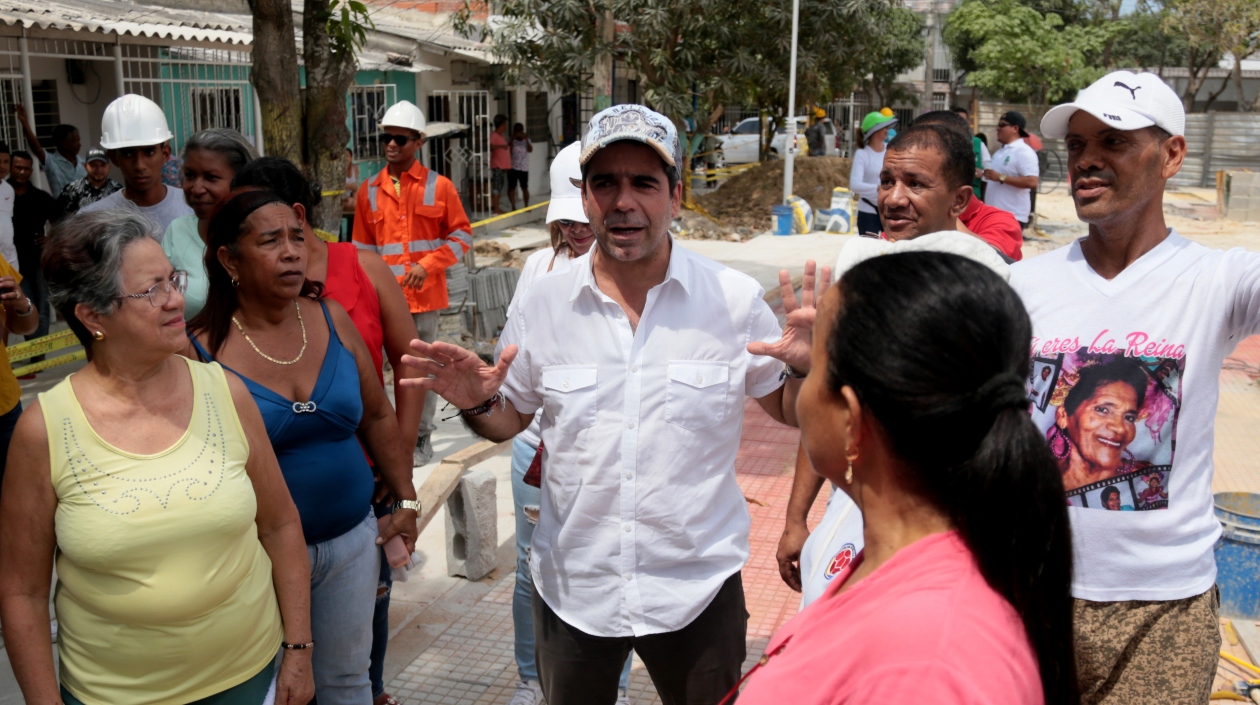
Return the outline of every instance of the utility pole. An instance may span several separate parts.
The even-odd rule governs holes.
[[[799,25],[799,0],[793,0],[792,9],[792,30],[789,85],[789,97],[787,109],[787,138],[784,157],[785,161],[784,188],[783,201],[785,205],[793,190],[793,179],[794,159],[796,148],[795,98],[796,84],[797,53]]]
[[[935,59],[936,40],[935,33],[936,15],[933,6],[928,12],[926,18],[926,39],[925,44],[926,50],[924,76],[924,94],[920,108],[920,114],[933,110]]]
[[[611,51],[612,43],[615,37],[615,22],[611,11],[607,11],[597,21],[597,32],[608,51],[597,58],[593,69],[592,82],[592,93],[594,102],[593,111],[597,112],[612,106],[613,74],[613,66],[614,58]]]

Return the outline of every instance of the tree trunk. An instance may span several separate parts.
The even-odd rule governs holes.
[[[329,8],[327,0],[305,0],[303,16],[304,54],[307,82],[304,98],[304,156],[305,170],[315,187],[326,194],[310,217],[313,226],[336,232],[342,211],[341,195],[328,192],[338,192],[344,188],[347,156],[345,150],[350,138],[347,126],[346,96],[356,71],[356,60],[352,53],[336,54],[332,52],[326,24]]]
[[[1237,110],[1240,112],[1251,112],[1254,107],[1245,101],[1243,80],[1241,66],[1241,60],[1238,53],[1235,53],[1235,59],[1233,68],[1231,74],[1235,84],[1237,100]],[[1259,92],[1256,98],[1260,98]]]
[[[1189,62],[1187,62],[1188,74],[1187,86],[1182,96],[1184,109],[1187,114],[1193,112],[1195,100],[1198,91],[1206,79],[1207,72],[1210,68],[1210,64],[1201,67],[1198,60],[1200,56],[1196,50],[1192,49],[1188,53]]]
[[[253,19],[253,36],[251,81],[257,93],[262,114],[264,149],[267,154],[286,158],[297,163],[302,162],[302,110],[296,44],[291,5],[288,0],[248,0]]]
[[[1216,99],[1228,88],[1231,76],[1229,75],[1224,77],[1220,86],[1216,91],[1210,93],[1203,110],[1205,112],[1209,112],[1211,109]]]

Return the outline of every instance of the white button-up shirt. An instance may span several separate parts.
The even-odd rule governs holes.
[[[651,289],[637,329],[633,329],[619,305],[597,288],[590,254],[576,260],[570,268],[541,277],[532,284],[503,331],[501,345],[517,344],[521,351],[509,370],[502,390],[520,412],[541,414],[541,434],[545,448],[541,512],[533,537],[530,567],[537,591],[563,621],[589,634],[607,637],[654,634],[679,630],[693,621],[709,604],[726,579],[741,569],[748,557],[749,514],[733,469],[742,430],[744,396],[766,397],[781,386],[782,362],[749,354],[745,348],[751,340],[778,341],[782,331],[758,284],[747,276],[674,245],[665,282]]]

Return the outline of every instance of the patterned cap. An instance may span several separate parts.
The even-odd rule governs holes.
[[[586,165],[597,151],[617,141],[634,140],[649,145],[658,152],[667,165],[677,168],[682,161],[681,147],[675,127],[670,119],[644,106],[635,104],[622,104],[605,109],[591,118],[587,135],[583,140],[579,164]]]

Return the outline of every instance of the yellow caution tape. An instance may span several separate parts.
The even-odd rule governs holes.
[[[548,200],[520,209],[475,222],[471,224],[471,228],[476,228],[485,226],[514,216],[523,213],[545,206],[549,204]]]
[[[86,359],[86,355],[84,350],[79,350],[72,353],[47,359],[41,362],[31,364],[13,369],[15,376],[21,376],[45,370],[57,366],[80,360]]]
[[[7,348],[7,353],[10,363],[40,355],[57,350],[78,345],[79,341],[71,330],[65,330],[60,332],[33,340],[14,345]]]

